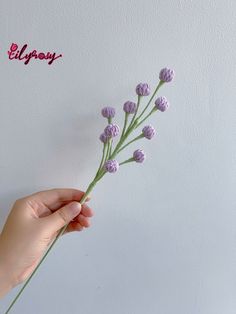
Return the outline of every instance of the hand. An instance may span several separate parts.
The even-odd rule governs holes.
[[[0,296],[3,295],[13,287],[27,279],[33,271],[39,262],[50,243],[54,240],[62,227],[69,223],[66,232],[79,231],[90,226],[90,219],[93,215],[92,209],[85,203],[81,206],[79,202],[84,194],[84,192],[74,189],[50,189],[52,190],[42,191],[20,199],[15,202],[2,231],[0,238]],[[86,201],[90,200],[87,197]]]

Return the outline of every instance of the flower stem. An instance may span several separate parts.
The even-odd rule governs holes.
[[[152,107],[154,108],[149,112],[149,114],[145,116],[147,117],[145,117],[140,121],[137,120],[138,123],[136,124],[135,128],[136,128],[140,125],[152,114],[157,110],[156,107]]]
[[[152,101],[155,95],[159,89],[164,83],[163,81],[159,81],[159,82],[151,97],[146,106],[138,117],[137,119],[140,119],[148,107]]]
[[[130,141],[119,149],[117,152],[117,154],[121,151],[126,147],[135,141],[139,139],[143,138],[143,134],[141,134],[135,138],[134,139]]]
[[[128,119],[128,115],[130,114],[126,113],[125,114],[125,119],[123,128],[121,137],[123,137],[124,134],[126,129]]]
[[[120,165],[120,166],[127,163],[134,161],[134,159],[132,156],[131,158],[124,161],[118,164]]]
[[[105,155],[107,146],[107,143],[104,143],[103,146],[103,152],[101,161],[99,167],[95,176],[95,178],[96,178],[104,162]]]

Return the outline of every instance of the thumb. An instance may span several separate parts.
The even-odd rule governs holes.
[[[47,221],[48,227],[46,228],[49,228],[52,232],[56,232],[67,224],[80,213],[81,209],[81,204],[78,202],[74,201],[59,209],[52,214],[44,218],[45,224]]]

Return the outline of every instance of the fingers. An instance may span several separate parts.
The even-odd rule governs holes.
[[[47,230],[52,233],[56,232],[66,225],[67,224],[81,212],[81,204],[78,202],[72,202],[66,205],[67,206],[62,207],[50,215],[46,217],[41,218],[41,221]]]
[[[94,212],[85,202],[82,206],[81,214],[87,217],[92,217],[94,214]]]
[[[67,233],[77,231],[81,231],[85,228],[79,224],[81,223],[75,222],[71,222],[68,226],[65,233]]]
[[[45,206],[46,206],[52,210],[56,210],[67,203],[72,202],[70,201],[75,201],[79,202],[83,196],[85,192],[75,189],[66,188],[62,189],[56,188],[39,192],[32,194],[31,197],[33,197],[39,200],[45,204]],[[87,201],[91,200],[89,196],[86,200]]]
[[[81,231],[85,228],[87,228],[91,226],[91,221],[90,219],[94,214],[93,210],[92,210],[86,203],[82,205],[82,209],[79,215],[74,218],[73,220],[68,226],[66,230],[66,232]]]

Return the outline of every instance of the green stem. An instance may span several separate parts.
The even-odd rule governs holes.
[[[125,114],[125,119],[123,128],[121,137],[123,137],[126,129],[128,119],[128,115],[130,114],[126,113]]]
[[[140,125],[152,114],[156,111],[157,111],[156,107],[154,107],[149,113],[146,117],[144,117],[141,121],[136,124],[135,128],[136,128]]]
[[[141,117],[144,113],[152,101],[155,95],[159,89],[164,83],[163,81],[159,81],[159,82],[151,97],[146,106],[138,117],[137,119],[140,119]]]
[[[99,167],[95,176],[95,178],[96,178],[104,162],[105,154],[107,146],[107,143],[104,143],[103,146],[103,152],[101,161]]]
[[[108,139],[107,145],[107,149],[105,159],[104,161],[108,160],[110,154],[110,150],[111,142],[112,139],[110,139],[112,138]]]
[[[117,154],[121,151],[126,147],[135,141],[139,139],[143,138],[143,134],[141,134],[135,138],[134,139],[130,141],[119,149],[117,152]]]
[[[127,163],[134,161],[134,160],[133,156],[132,158],[126,160],[118,164],[120,165],[120,166]]]

